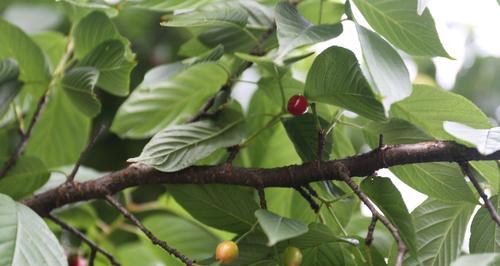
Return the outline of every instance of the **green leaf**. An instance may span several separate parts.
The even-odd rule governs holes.
[[[138,138],[148,137],[156,133],[167,126],[188,120],[198,110],[211,95],[215,94],[226,81],[228,77],[227,74],[221,66],[214,62],[198,63],[181,71],[183,67],[178,65],[167,65],[158,67],[153,69],[148,72],[141,85],[137,88],[132,93],[119,109],[112,124],[112,131],[123,137]],[[148,118],[146,121],[144,117]]]
[[[0,244],[0,265],[8,265],[25,266],[43,263],[44,265],[59,266],[67,266],[67,260],[63,249],[52,232],[41,218],[29,208],[22,204],[16,202],[7,196],[0,194]]]
[[[356,27],[367,68],[375,87],[379,91],[383,98],[383,104],[387,113],[393,103],[401,100],[411,95],[412,87],[408,71],[403,61],[397,51],[377,34],[357,24]]]
[[[266,210],[260,209],[255,212],[255,216],[256,216],[261,227],[269,239],[268,246],[272,246],[278,242],[299,236],[307,233],[308,229],[307,225],[295,220],[280,216]]]
[[[363,74],[354,54],[350,51],[344,48],[333,46],[322,52],[314,61],[308,73],[305,88],[305,94],[311,100],[322,102],[338,106],[354,112],[373,120],[385,120],[384,109],[382,105],[375,96]]]
[[[352,0],[358,8],[372,28],[383,36],[393,44],[399,48],[412,55],[419,56],[437,56],[450,57],[443,47],[439,39],[432,16],[428,10],[424,11],[420,17],[416,12],[417,8],[417,0],[409,0],[405,1],[395,0]]]
[[[367,195],[380,209],[384,214],[398,229],[402,239],[408,247],[410,253],[414,256],[417,254],[415,229],[412,218],[409,213],[401,195],[398,189],[397,189],[389,178],[377,177],[367,177],[361,182],[360,187]]]
[[[214,26],[228,26],[243,29],[246,24],[248,19],[248,15],[246,11],[238,8],[223,8],[219,10],[205,11],[206,10],[192,12],[178,15],[174,16],[167,21],[162,23],[163,26],[176,27],[194,27],[199,26],[207,27]]]
[[[74,45],[74,50],[75,56],[79,59],[84,57],[96,47],[105,41],[114,39],[118,39],[122,41],[124,45],[128,45],[128,42],[122,37],[109,17],[105,14],[99,11],[95,11],[82,18],[76,26],[73,33]]]
[[[41,159],[49,169],[69,164],[73,164],[79,157],[87,143],[90,130],[90,119],[73,106],[63,91],[59,89],[55,89],[51,94],[40,118],[33,130],[33,134],[26,148],[26,154]]]
[[[143,9],[151,11],[162,12],[170,12],[180,10],[193,9],[210,1],[208,0],[172,0],[168,1],[162,0],[145,0],[138,2],[126,2],[126,7],[131,7],[139,9]]]
[[[182,253],[192,259],[199,260],[211,256],[220,240],[213,234],[199,225],[178,216],[165,213],[163,214],[157,214],[147,217],[144,221],[144,225],[157,237],[167,242],[170,246],[174,247]],[[165,254],[164,250],[158,247],[156,248],[157,254]],[[143,239],[149,246],[150,240],[144,237]]]
[[[147,164],[163,172],[174,172],[188,167],[211,154],[218,149],[232,146],[240,143],[243,137],[244,131],[244,119],[242,113],[235,109],[229,108],[225,110],[213,120],[203,120],[192,123],[168,127],[156,134],[144,148],[139,157],[129,159],[128,162],[139,162]]]
[[[304,16],[304,18],[316,24],[327,23],[335,23],[340,22],[341,18],[344,13],[344,4],[338,1],[311,0],[300,1],[297,6],[297,10]]]
[[[476,148],[480,153],[484,155],[488,155],[500,150],[500,127],[496,127],[488,129],[477,129],[464,125],[460,123],[445,121],[443,124],[444,129],[450,134],[456,138],[457,138]]]
[[[99,72],[99,78],[97,82],[97,85],[109,93],[119,96],[125,96],[129,94],[130,78],[130,74],[136,63],[126,58],[126,49],[124,44],[119,40],[109,40],[103,42],[89,52],[78,64],[78,66],[86,66],[95,67]]]
[[[467,184],[463,175],[458,167],[449,163],[425,163],[421,164],[409,165],[391,167],[390,170],[401,180],[405,183],[418,191],[434,198],[449,201],[467,202],[472,203],[477,203],[477,198],[473,193]]]
[[[101,104],[94,92],[94,88],[97,82],[99,76],[99,72],[96,68],[90,67],[76,67],[67,72],[64,76],[61,82],[61,86],[68,97],[77,108],[86,115],[90,117],[96,116],[101,110]]]
[[[296,151],[301,158],[303,162],[308,162],[318,160],[318,145],[319,131],[316,124],[317,122],[315,116],[309,112],[303,115],[296,117],[283,118],[282,122],[290,139],[293,143]],[[321,160],[328,159],[330,158],[330,154],[333,146],[331,137],[326,137]],[[320,123],[323,128],[328,127],[328,122],[320,117],[318,117]]]
[[[64,12],[73,22],[78,21],[83,17],[92,12],[104,12],[107,16],[113,17],[118,15],[118,10],[116,7],[104,4],[102,2],[98,2],[85,0],[86,1],[74,0],[62,0],[58,2],[62,5]]]
[[[164,263],[156,256],[149,243],[148,244],[137,242],[132,242],[121,245],[117,248],[116,255],[117,260],[124,266],[135,266],[139,265],[144,266],[166,266],[166,264]]]
[[[49,62],[51,72],[53,72],[57,66],[65,52],[66,46],[67,48],[68,37],[59,32],[51,31],[41,32],[31,36],[31,37],[35,42],[43,51],[47,57]]]
[[[353,245],[358,245],[359,243],[358,239],[344,238],[336,236],[328,226],[323,224],[317,223],[312,223],[308,225],[308,232],[297,237],[290,239],[283,243],[283,250],[287,246],[292,246],[296,247],[300,249],[306,249],[316,247],[326,243],[337,242],[342,242],[347,243]]]
[[[487,128],[491,127],[490,121],[481,111],[478,107],[462,96],[440,89],[424,85],[415,85],[411,96],[401,101],[394,104],[391,109],[391,116],[403,119],[422,129],[427,133],[436,138],[454,140],[443,128],[443,122],[450,121],[461,123],[473,128]]]
[[[492,218],[487,208],[483,206],[478,211],[474,217],[472,221],[471,228],[471,234],[469,242],[469,249],[471,253],[475,253],[500,252],[500,228]],[[490,199],[496,208],[498,214],[500,210],[498,196],[495,196]]]
[[[19,158],[13,168],[7,173],[5,177],[0,180],[0,193],[7,195],[17,200],[22,198],[32,193],[45,184],[49,178],[49,172],[43,162],[37,158],[24,156]]]
[[[50,75],[44,55],[42,51],[29,36],[26,35],[22,30],[0,18],[0,36],[3,36],[0,40],[0,59],[13,58],[17,63],[19,67],[19,79],[26,83],[38,83],[41,85],[47,85],[50,81]]]
[[[469,219],[473,212],[475,205],[465,203],[445,202],[433,199],[428,199],[419,206],[411,213],[415,224],[417,240],[417,251],[420,262],[424,265],[448,265],[460,255],[465,233]],[[414,258],[407,256],[404,261],[404,265],[412,266],[420,264]]]
[[[172,194],[176,201],[196,219],[205,224],[223,230],[232,232],[243,233],[250,229],[256,220],[254,213],[258,208],[258,206],[254,199],[254,195],[253,190],[246,188],[236,186],[224,185],[169,185],[168,192]]]
[[[17,64],[14,60],[10,59],[0,60],[0,117],[8,110],[12,101],[15,97],[19,91],[22,85],[17,79],[19,75],[19,68]]]
[[[467,255],[459,257],[458,259],[453,262],[450,266],[468,266],[472,265],[477,266],[492,266],[497,265],[500,261],[500,255],[497,253],[485,253],[483,254]]]
[[[329,25],[324,24],[322,25],[313,25],[302,17],[294,6],[287,2],[278,2],[276,6],[276,23],[279,46],[279,52],[278,50],[279,57],[282,57],[296,48],[328,40],[336,37],[341,34],[343,29],[341,23]]]
[[[303,263],[302,266],[332,265],[353,266],[357,265],[349,250],[344,247],[346,246],[336,243],[329,243],[313,248],[304,251]]]

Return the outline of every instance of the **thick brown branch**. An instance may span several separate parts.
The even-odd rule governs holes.
[[[463,173],[467,176],[474,186],[476,190],[480,196],[483,200],[485,205],[491,216],[494,221],[500,226],[500,218],[495,208],[475,177],[472,171],[468,162],[460,162],[459,164],[461,168]]]
[[[252,187],[291,187],[302,186],[311,182],[322,181],[327,177],[331,180],[343,180],[339,170],[344,167],[348,169],[352,176],[365,176],[370,175],[375,171],[387,167],[399,165],[429,162],[449,162],[479,160],[500,160],[500,151],[487,156],[479,153],[474,149],[453,142],[441,141],[431,141],[414,144],[396,145],[385,145],[381,150],[377,149],[367,153],[338,160],[325,161],[320,164],[313,162],[269,169],[240,168],[232,167],[229,171],[225,164],[214,166],[193,166],[177,172],[169,173],[164,173],[142,164],[133,164],[126,168],[106,175],[100,178],[82,183],[76,183],[72,186],[63,186],[45,192],[23,201],[28,206],[41,215],[45,215],[54,209],[71,203],[107,197],[106,195],[114,194],[126,188],[150,184],[228,184]]]
[[[170,254],[182,261],[185,265],[189,266],[193,265],[193,261],[191,260],[174,248],[170,247],[166,242],[159,239],[148,229],[131,213],[116,200],[116,199],[109,195],[106,196],[106,201],[119,211],[120,213],[130,221],[144,233],[151,241],[155,245],[159,246]]]
[[[107,251],[98,246],[97,244],[88,238],[83,233],[79,231],[75,228],[66,223],[55,216],[49,213],[46,217],[58,225],[65,230],[75,235],[89,246],[91,250],[90,258],[89,260],[92,266],[95,258],[96,252],[99,252],[105,256],[110,262],[113,266],[120,266],[120,265],[116,260],[113,255],[112,255]]]

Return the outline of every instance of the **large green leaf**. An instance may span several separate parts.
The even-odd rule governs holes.
[[[357,7],[374,30],[381,34],[397,47],[412,55],[423,56],[437,56],[450,57],[447,53],[440,42],[432,16],[428,10],[424,11],[420,17],[417,13],[417,0],[353,0]]]
[[[197,6],[202,5],[210,0],[171,0],[167,1],[163,0],[144,0],[137,2],[125,2],[127,6],[130,5],[130,7],[147,10],[159,12],[170,12],[178,10],[183,10],[196,8]]]
[[[296,151],[301,158],[303,162],[306,162],[318,160],[319,132],[317,128],[317,121],[315,115],[308,113],[301,116],[282,119],[283,124],[290,139],[293,143]],[[321,161],[322,160],[329,159],[333,144],[331,136],[326,138],[325,138]],[[328,122],[320,117],[318,117],[320,123],[322,127],[328,127]]]
[[[492,218],[487,208],[483,206],[478,211],[474,217],[472,221],[471,230],[471,234],[469,242],[469,249],[471,253],[500,252],[500,228]],[[498,214],[500,210],[499,201],[499,197],[495,196],[490,199],[496,208]]]
[[[415,85],[411,96],[393,105],[391,111],[391,116],[403,119],[420,128],[433,137],[440,139],[448,139],[455,140],[443,128],[443,122],[450,121],[461,123],[473,128],[491,128],[490,120],[482,113],[480,109],[467,99],[459,95],[437,88],[425,85]]]
[[[86,66],[95,67],[99,72],[99,78],[97,82],[97,85],[109,93],[119,96],[125,96],[129,94],[130,78],[130,74],[136,63],[126,58],[126,46],[119,40],[113,39],[115,40],[108,40],[103,42],[89,52],[78,64],[78,66]]]
[[[19,91],[21,87],[22,83],[20,83],[17,79],[19,75],[19,68],[17,64],[14,60],[10,59],[0,60],[0,117],[9,109],[10,103],[15,97]]]
[[[344,48],[333,46],[322,52],[314,61],[308,73],[305,88],[305,94],[311,100],[332,104],[354,112],[373,120],[385,120],[384,109],[382,105],[375,96],[363,74],[354,54],[350,51]]]
[[[459,201],[473,203],[477,203],[477,198],[473,193],[467,184],[458,166],[448,163],[426,163],[422,164],[408,165],[391,167],[390,170],[402,181],[416,190],[431,197],[447,201]]]
[[[206,62],[197,64],[181,71],[183,67],[178,65],[171,65],[161,66],[153,69],[148,72],[143,82],[129,97],[123,104],[118,111],[113,122],[111,130],[123,137],[140,138],[149,137],[169,125],[178,123],[187,120],[203,105],[207,98],[214,94],[226,81],[228,77],[223,68],[216,63],[212,62]]]
[[[197,161],[208,156],[218,149],[232,146],[240,143],[244,134],[244,118],[240,111],[232,108],[228,108],[212,120],[203,120],[192,123],[168,127],[156,134],[144,148],[139,157],[129,159],[130,162],[141,162],[149,165],[163,172],[174,172],[192,165]]]
[[[445,121],[443,125],[444,129],[450,134],[456,138],[466,142],[476,148],[481,154],[488,155],[497,151],[500,150],[500,127],[496,127],[488,129],[478,129],[467,126],[460,123]]]
[[[403,61],[397,51],[377,34],[359,25],[356,25],[367,69],[376,88],[383,97],[383,102],[386,112],[388,112],[392,103],[399,101],[411,95],[412,87],[408,71]]]
[[[306,250],[302,253],[304,253],[303,263],[300,265],[306,266],[329,265],[333,265],[352,266],[357,265],[353,257],[348,249],[344,245],[337,243],[327,243],[316,247]]]
[[[310,223],[308,226],[308,231],[301,235],[288,240],[282,243],[284,244],[280,246],[284,249],[287,246],[292,246],[296,247],[300,249],[304,249],[316,247],[326,243],[337,242],[342,242],[350,244],[355,245],[359,244],[359,241],[355,239],[343,238],[335,235],[330,228],[326,225],[319,223]]]
[[[33,129],[33,134],[26,148],[26,154],[41,159],[49,169],[73,163],[77,160],[86,145],[90,131],[90,119],[73,106],[63,91],[59,89],[55,89],[51,94],[47,104],[38,122]]]
[[[20,157],[17,161],[13,168],[7,173],[5,177],[0,180],[0,193],[7,195],[17,200],[32,193],[46,183],[49,178],[49,173],[45,165],[38,158],[30,157]]]
[[[286,1],[281,1],[276,6],[276,23],[279,46],[279,50],[278,52],[279,56],[283,56],[287,54],[291,51],[302,46],[313,44],[331,39],[341,34],[343,29],[341,24],[323,25],[314,25],[305,19],[300,15],[295,7]]]
[[[255,212],[255,216],[256,216],[262,229],[267,236],[269,240],[268,245],[272,246],[278,242],[299,236],[305,234],[308,230],[307,225],[295,220],[280,216],[266,210],[260,209]]]
[[[467,225],[471,215],[472,215],[475,205],[465,203],[445,202],[433,199],[428,199],[415,209],[412,214],[415,224],[417,240],[417,249],[418,257],[421,263],[426,266],[440,266],[449,265],[460,255]],[[414,257],[408,256],[404,260],[404,265],[412,266],[419,264]]]
[[[90,67],[76,67],[67,72],[64,76],[61,82],[61,86],[68,97],[77,108],[86,115],[90,117],[96,116],[101,110],[101,104],[94,92],[94,88],[97,82],[99,76],[99,72],[96,68]]]
[[[367,195],[380,209],[389,220],[397,227],[401,237],[407,246],[410,253],[414,256],[417,254],[415,229],[412,218],[409,213],[399,190],[397,189],[389,178],[377,177],[367,177],[361,182],[360,187]]]
[[[155,256],[154,252],[149,244],[138,242],[134,242],[132,243],[127,243],[118,247],[115,254],[118,261],[124,266],[134,266],[138,265],[145,266],[166,266],[166,263],[163,263],[161,259]]]
[[[144,221],[144,225],[160,239],[164,240],[171,246],[175,248],[190,258],[198,260],[211,256],[220,240],[213,234],[201,226],[183,218],[170,214],[157,214],[147,217]],[[161,254],[165,254],[164,250],[158,247],[156,251]],[[143,238],[146,242],[150,242],[148,238]]]
[[[93,49],[105,41],[115,39],[120,39],[125,44],[129,43],[121,36],[110,18],[104,13],[98,11],[94,11],[79,21],[74,30],[73,35],[75,56],[79,59],[83,58],[86,55]]]
[[[63,249],[58,242],[56,238],[42,219],[28,207],[14,201],[7,196],[0,194],[0,244],[0,265],[5,266],[15,265],[18,266],[41,265],[48,266],[67,266],[67,260]]]
[[[478,254],[461,256],[450,265],[451,266],[468,266],[472,265],[477,266],[493,266],[498,265],[499,262],[500,264],[500,255],[497,253],[485,253],[481,254]]]
[[[181,14],[172,17],[167,21],[161,24],[164,26],[175,27],[192,27],[201,26],[205,27],[216,26],[227,26],[237,28],[242,30],[244,29],[248,19],[248,15],[246,11],[239,8],[233,8],[228,7],[217,10],[201,10],[193,12]]]
[[[47,31],[43,32],[40,32],[30,36],[42,50],[45,54],[47,56],[51,71],[54,71],[65,52],[65,48],[67,47],[68,37],[60,32],[52,31]]]
[[[33,40],[18,28],[0,18],[0,39],[0,59],[13,58],[19,66],[19,73],[20,71],[19,79],[26,83],[38,83],[41,85],[48,85],[50,78],[49,69],[42,50],[37,46]]]
[[[190,213],[194,218],[207,225],[223,230],[232,232],[243,233],[250,229],[256,221],[254,213],[258,208],[258,206],[254,199],[253,190],[241,187],[225,185],[169,185],[168,190],[180,205]]]

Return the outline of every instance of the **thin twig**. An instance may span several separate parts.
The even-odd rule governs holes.
[[[96,257],[97,250],[95,249],[91,249],[91,252],[89,258],[89,266],[94,266],[94,262]]]
[[[365,239],[365,245],[370,246],[374,238],[373,237],[374,232],[378,219],[376,216],[372,216],[372,219],[370,225],[369,224],[367,235]]]
[[[384,226],[388,229],[395,239],[398,246],[398,252],[395,264],[397,266],[402,266],[403,262],[404,256],[407,250],[406,246],[402,240],[398,230],[387,218],[377,211],[373,204],[369,201],[368,197],[363,193],[359,187],[351,178],[346,172],[341,173],[345,182],[356,194],[359,198],[368,208],[371,212],[373,217],[381,221]],[[372,221],[373,224],[373,218]]]
[[[73,168],[71,173],[67,176],[67,178],[66,182],[73,182],[74,179],[80,167],[83,160],[87,157],[89,152],[95,144],[99,136],[103,133],[105,129],[105,125],[101,125],[96,131],[93,135],[91,139],[75,164]]]
[[[299,192],[302,197],[310,204],[311,210],[312,208],[315,213],[318,213],[320,209],[320,207],[314,200],[308,192],[301,187],[299,186],[295,186],[294,189]]]
[[[259,198],[260,208],[263,209],[267,209],[267,204],[264,189],[263,187],[258,187],[257,190]]]
[[[238,145],[234,145],[236,146],[229,147],[228,150],[229,154],[227,160],[226,158],[226,163],[231,164],[233,164],[232,163],[236,157],[240,150],[240,146]]]
[[[95,259],[95,253],[98,252],[104,255],[110,262],[113,266],[120,266],[120,265],[116,260],[112,254],[98,246],[97,244],[88,238],[81,232],[75,228],[66,223],[55,216],[53,214],[49,213],[46,217],[58,225],[65,230],[75,235],[88,245],[91,249],[90,263],[93,263],[92,255]]]
[[[189,266],[193,266],[193,261],[182,254],[174,248],[169,246],[166,242],[159,239],[149,230],[132,214],[123,206],[113,196],[107,195],[105,198],[107,202],[113,206],[116,209],[125,217],[143,232],[151,241],[154,245],[158,245],[170,254],[182,261],[185,265]]]
[[[314,197],[319,198],[319,196],[317,192],[312,188],[310,184],[307,184],[302,187],[305,188],[310,195]]]
[[[473,173],[468,162],[457,162],[460,166],[462,171],[469,179],[472,183],[482,199],[493,220],[500,226],[500,218],[497,212],[496,213],[496,209],[480,185],[476,178],[475,178]]]

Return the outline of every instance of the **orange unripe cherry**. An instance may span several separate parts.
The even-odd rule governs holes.
[[[303,257],[301,252],[300,249],[299,249],[295,247],[287,247],[284,252],[283,254],[284,260],[284,265],[287,266],[300,266],[302,262]]]
[[[236,243],[232,241],[227,240],[222,242],[217,246],[216,251],[216,260],[223,264],[228,264],[233,262],[238,258],[239,254],[239,252],[238,247]]]

